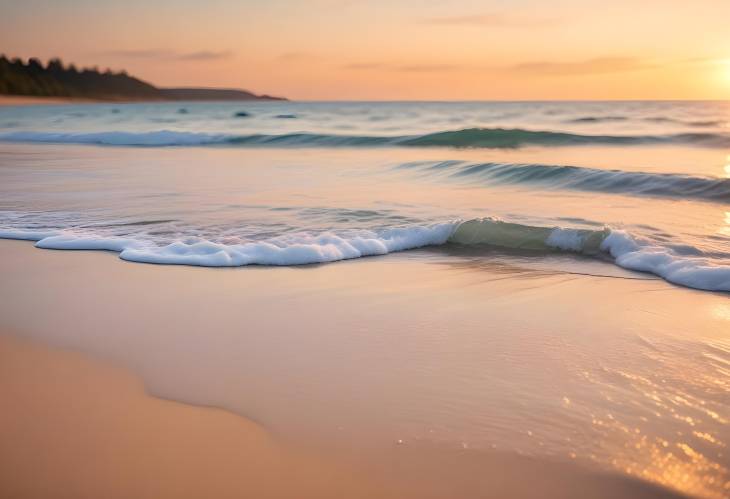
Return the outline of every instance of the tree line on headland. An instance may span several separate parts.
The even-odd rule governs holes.
[[[85,68],[79,69],[73,64],[66,65],[58,58],[50,59],[45,66],[38,58],[31,58],[26,62],[18,58],[10,59],[0,54],[0,95],[79,98],[107,100],[284,100],[280,98],[263,95],[258,95],[242,90],[205,88],[201,89],[179,88],[169,89],[156,87],[135,77],[129,75],[124,71],[114,72],[108,69],[101,71],[97,68]]]

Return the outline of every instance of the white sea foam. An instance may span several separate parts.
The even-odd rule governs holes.
[[[140,242],[133,239],[117,237],[89,236],[82,236],[62,233],[41,239],[36,242],[35,246],[44,249],[71,250],[95,250],[121,252],[130,249],[142,246]]]
[[[305,234],[300,234],[268,240],[231,245],[216,243],[204,240],[180,241],[161,247],[129,248],[121,252],[121,258],[135,262],[213,266],[276,265],[281,266],[330,262],[367,256],[378,255],[431,245],[440,245],[445,243],[453,231],[456,223],[446,223],[429,226],[419,226],[390,229],[378,232],[364,231],[358,235],[346,237],[330,233],[313,236]]]
[[[599,230],[560,228],[552,228],[511,223],[492,218],[470,220],[462,223],[455,230],[450,241],[471,246],[481,244],[512,249],[542,251],[558,250],[593,255],[603,252],[611,255],[617,265],[630,270],[652,273],[672,283],[698,289],[717,291],[730,291],[730,264],[727,260],[703,258],[700,250],[693,247],[692,256],[680,255],[668,247],[659,245],[649,240],[633,236],[626,231],[606,228]]]
[[[199,238],[188,238],[162,246],[147,241],[123,237],[115,237],[59,231],[50,233],[17,229],[0,231],[1,238],[36,240],[36,247],[46,249],[71,250],[102,250],[118,252],[121,258],[130,261],[149,263],[209,266],[214,267],[256,265],[298,265],[329,262],[366,256],[379,255],[426,246],[444,244],[452,234],[457,222],[387,229],[380,231],[359,231],[345,235],[326,233],[315,235],[303,233],[238,244],[223,244]]]
[[[34,240],[37,248],[67,250],[102,250],[118,252],[123,260],[146,263],[225,267],[256,265],[286,266],[331,262],[402,251],[420,247],[441,245],[450,242],[466,245],[487,245],[508,248],[538,251],[565,251],[593,255],[601,252],[610,254],[617,265],[630,270],[652,273],[672,283],[703,290],[730,291],[730,262],[697,256],[678,255],[669,248],[632,235],[625,231],[607,228],[599,230],[539,227],[508,223],[492,218],[385,229],[378,231],[361,230],[342,233],[327,232],[318,234],[294,233],[264,240],[227,244],[196,237],[186,237],[167,244],[139,238],[67,231],[39,231],[23,229],[0,229],[0,238]]]
[[[546,241],[547,245],[561,250],[579,252],[583,250],[585,241],[585,237],[582,232],[574,229],[555,228],[550,233]]]
[[[617,265],[632,270],[651,273],[661,277],[670,282],[681,285],[698,289],[716,291],[730,291],[730,266],[717,264],[705,258],[685,257],[676,255],[669,249],[654,245],[647,241],[636,239],[624,231],[614,230],[603,241],[601,248],[613,256]]]
[[[38,241],[42,239],[54,236],[59,232],[57,231],[44,231],[20,229],[0,229],[0,239],[10,239],[21,240]]]

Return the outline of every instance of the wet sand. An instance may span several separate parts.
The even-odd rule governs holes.
[[[286,445],[253,422],[219,409],[197,407],[147,396],[141,382],[124,370],[74,353],[51,349],[9,336],[0,336],[0,397],[4,408],[0,415],[0,492],[4,498],[151,498],[248,497],[271,498],[448,497],[457,492],[463,497],[581,497],[585,494],[595,497],[661,497],[661,491],[627,480],[566,469],[557,465],[477,455],[407,451],[386,454],[378,465],[355,467],[352,462],[338,461],[333,453],[325,457]],[[435,482],[425,473],[436,473],[442,477]],[[530,471],[530,482],[522,481],[526,471]]]
[[[490,295],[493,316],[509,303],[522,303],[537,289],[551,303],[587,288],[574,278],[536,271],[528,278],[517,278],[506,268],[463,264],[443,269],[432,263],[389,265],[389,258],[295,269],[203,269],[132,264],[121,261],[112,253],[41,251],[24,242],[0,241],[2,284],[0,288],[0,330],[14,334],[0,340],[0,398],[7,409],[0,414],[0,486],[8,497],[281,497],[670,497],[669,491],[633,478],[630,468],[622,475],[582,463],[481,448],[458,448],[422,439],[391,440],[385,424],[398,415],[389,391],[402,379],[374,380],[380,399],[359,385],[338,384],[330,359],[343,354],[326,343],[343,332],[342,323],[322,317],[325,304],[356,326],[358,309],[373,326],[403,328],[399,318],[382,311],[394,307],[413,321],[412,303],[429,308],[428,295],[452,304],[460,314],[472,299],[484,300],[489,289],[508,295]],[[713,490],[695,484],[706,470],[672,461],[667,455],[653,457],[664,459],[664,481],[647,466],[639,469],[647,480],[712,498]],[[660,281],[594,280],[603,283],[600,293],[609,295],[621,286],[632,286],[650,301],[672,297],[676,289]],[[374,425],[327,440],[340,430],[327,418],[342,418],[357,427],[358,417]],[[691,292],[676,299],[711,306],[725,299]],[[362,302],[360,294],[371,287],[378,290],[381,302]],[[350,415],[334,402],[354,391],[352,405]],[[442,348],[444,363],[438,376],[447,384],[450,352]],[[317,372],[314,386],[305,385],[298,368]],[[274,341],[276,356],[265,349],[263,341]],[[336,371],[342,378],[358,376],[357,372]],[[224,404],[234,392],[241,402]],[[542,365],[529,369],[539,380]],[[396,345],[378,344],[385,352]],[[231,412],[199,405],[223,406]],[[380,371],[393,373],[385,362]],[[493,406],[490,411],[512,410]],[[357,277],[357,287],[347,286]]]
[[[82,355],[50,349],[10,337],[0,337],[0,399],[4,408],[0,413],[0,496],[10,498],[95,498],[306,497],[396,497],[393,491],[331,460],[296,451],[281,445],[257,424],[222,410],[196,407],[151,397],[146,394],[140,381],[122,369],[86,358]]]

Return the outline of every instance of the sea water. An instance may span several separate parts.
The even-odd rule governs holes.
[[[730,291],[730,230],[725,208],[730,200],[730,104],[718,102],[318,103],[245,103],[92,104],[61,106],[8,107],[0,110],[3,177],[0,193],[0,237],[36,240],[39,248],[111,250],[128,261],[209,266],[294,265],[329,262],[438,245],[474,245],[534,251],[536,256],[565,252],[607,259],[626,269],[650,273],[676,284],[705,290]],[[277,200],[259,196],[260,183],[276,185]],[[22,176],[30,165],[46,166],[31,178]],[[174,159],[179,167],[162,172],[158,163]],[[342,195],[355,188],[373,193],[357,198]],[[76,189],[59,192],[59,182],[72,183]],[[92,152],[80,152],[79,145],[97,146]],[[200,183],[205,184],[205,201],[201,203]],[[165,149],[155,156],[149,149]]]
[[[4,254],[0,304],[2,327],[117,360],[142,377],[150,393],[186,402],[222,407],[259,421],[276,434],[338,437],[356,449],[425,443],[572,462],[645,479],[702,496],[727,495],[730,344],[728,336],[730,273],[730,105],[719,102],[369,103],[238,103],[95,104],[0,108],[0,237],[30,240],[41,249],[92,250],[67,258],[26,245]]]

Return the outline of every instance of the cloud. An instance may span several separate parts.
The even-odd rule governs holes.
[[[396,71],[407,72],[443,72],[457,70],[462,68],[461,66],[450,64],[416,64],[412,65],[406,65],[396,66],[391,69]]]
[[[374,62],[366,63],[354,63],[345,65],[340,68],[350,70],[379,70],[397,72],[415,73],[442,72],[464,69],[462,66],[451,64],[394,64]]]
[[[678,61],[679,64],[692,65],[725,65],[730,63],[730,59],[726,58],[710,57],[695,57]]]
[[[342,69],[351,70],[364,70],[383,69],[387,69],[389,65],[382,63],[378,63],[372,62],[370,63],[353,63],[342,66]]]
[[[289,52],[278,55],[275,60],[286,62],[293,62],[308,61],[320,58],[318,56],[310,53],[304,52]]]
[[[126,58],[147,59],[154,59],[169,58],[172,52],[161,50],[114,50],[100,53],[96,55]]]
[[[512,66],[507,68],[508,70],[519,73],[562,76],[567,75],[596,74],[633,71],[652,68],[656,65],[642,59],[633,57],[601,57],[582,61],[572,62],[563,62],[543,61],[523,63]]]
[[[424,19],[423,22],[427,24],[446,26],[478,26],[501,27],[520,27],[531,28],[551,25],[557,22],[555,19],[539,17],[514,13],[489,13],[473,15],[435,17]]]
[[[230,51],[199,51],[197,52],[178,54],[177,58],[181,60],[194,60],[198,61],[209,60],[216,60],[229,59],[234,54]]]
[[[151,49],[147,50],[119,50],[109,51],[97,54],[101,56],[130,59],[141,59],[161,61],[173,61],[177,60],[188,61],[207,61],[227,59],[233,56],[232,51],[212,51],[204,50],[193,52],[181,52],[164,49]]]
[[[406,73],[441,73],[459,71],[500,73],[507,72],[523,75],[558,76],[601,74],[634,71],[654,68],[660,65],[656,62],[634,57],[600,57],[581,61],[567,62],[541,61],[522,63],[504,67],[486,65],[439,63],[392,63],[371,61],[346,64],[339,67],[344,70],[367,71],[384,71]]]

